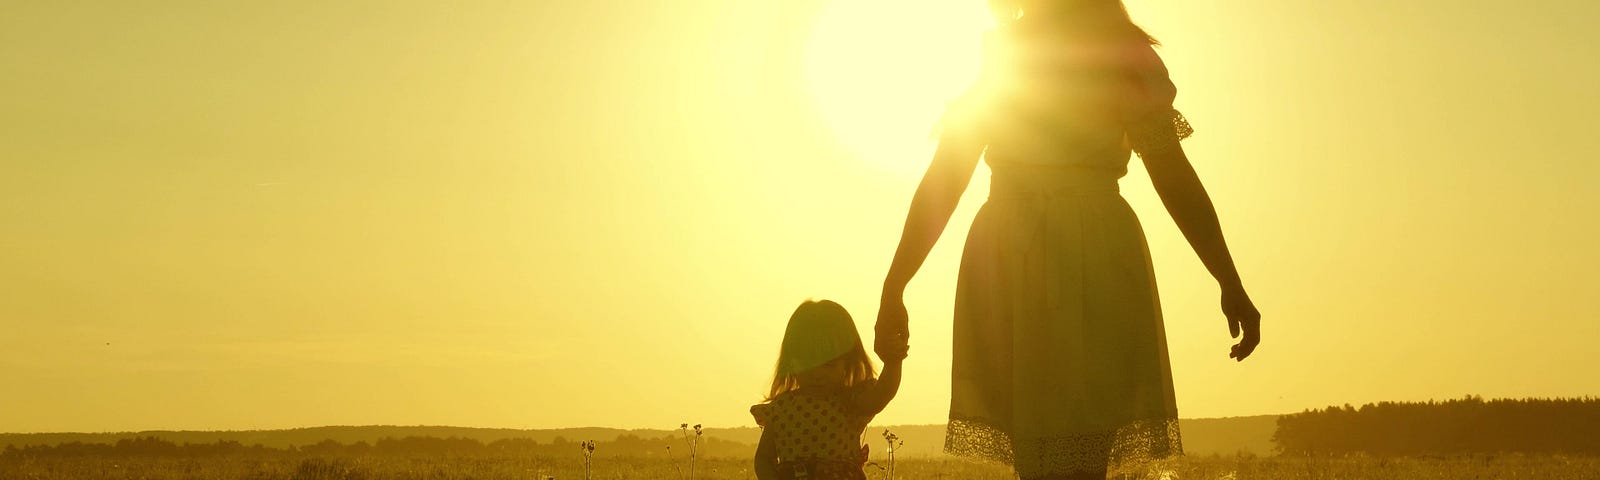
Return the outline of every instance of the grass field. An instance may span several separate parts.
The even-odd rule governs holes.
[[[436,456],[326,457],[281,455],[196,458],[114,457],[40,457],[0,456],[0,480],[60,479],[236,479],[257,480],[280,479],[307,480],[342,479],[466,480],[533,479],[579,480],[584,478],[582,457],[556,458],[493,456],[442,457]],[[1307,458],[1191,457],[1171,461],[1137,478],[1158,480],[1323,479],[1522,479],[1583,480],[1600,478],[1600,457],[1580,457],[1504,455],[1445,458]],[[609,458],[597,455],[592,461],[592,480],[671,480],[688,478],[688,462],[637,458]],[[1011,471],[1000,466],[941,459],[914,459],[898,461],[894,478],[908,480],[939,479],[1012,479]],[[704,480],[754,479],[746,460],[723,458],[697,461],[694,478]],[[868,479],[887,479],[887,473],[869,465]]]

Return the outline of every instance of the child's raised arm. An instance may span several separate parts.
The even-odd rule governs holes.
[[[859,408],[874,415],[882,411],[896,394],[902,377],[902,365],[908,350],[908,346],[901,344],[880,354],[880,358],[884,363],[883,369],[877,381],[872,384],[859,398]]]

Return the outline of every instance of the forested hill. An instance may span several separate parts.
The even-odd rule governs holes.
[[[1555,454],[1600,455],[1600,398],[1589,397],[1577,398],[1485,399],[1477,396],[1439,402],[1383,402],[1355,407],[1347,405],[1281,416],[1274,435],[1275,446],[1283,453],[1298,455],[1331,455],[1364,454],[1378,456],[1486,454],[1508,452]]]

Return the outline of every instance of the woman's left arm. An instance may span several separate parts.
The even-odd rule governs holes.
[[[1242,330],[1244,338],[1231,348],[1230,357],[1241,361],[1252,353],[1259,343],[1259,329],[1260,315],[1247,295],[1224,238],[1214,206],[1182,148],[1176,136],[1161,136],[1141,146],[1140,153],[1155,189],[1170,215],[1212,276],[1218,281],[1222,291],[1222,308],[1227,319],[1231,336],[1238,338]]]

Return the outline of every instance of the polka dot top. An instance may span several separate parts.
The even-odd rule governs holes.
[[[847,389],[800,389],[782,394],[767,403],[753,405],[750,410],[756,421],[774,441],[779,460],[784,461],[807,459],[845,461],[865,461],[860,437],[875,413],[860,406],[859,396],[870,382]]]

